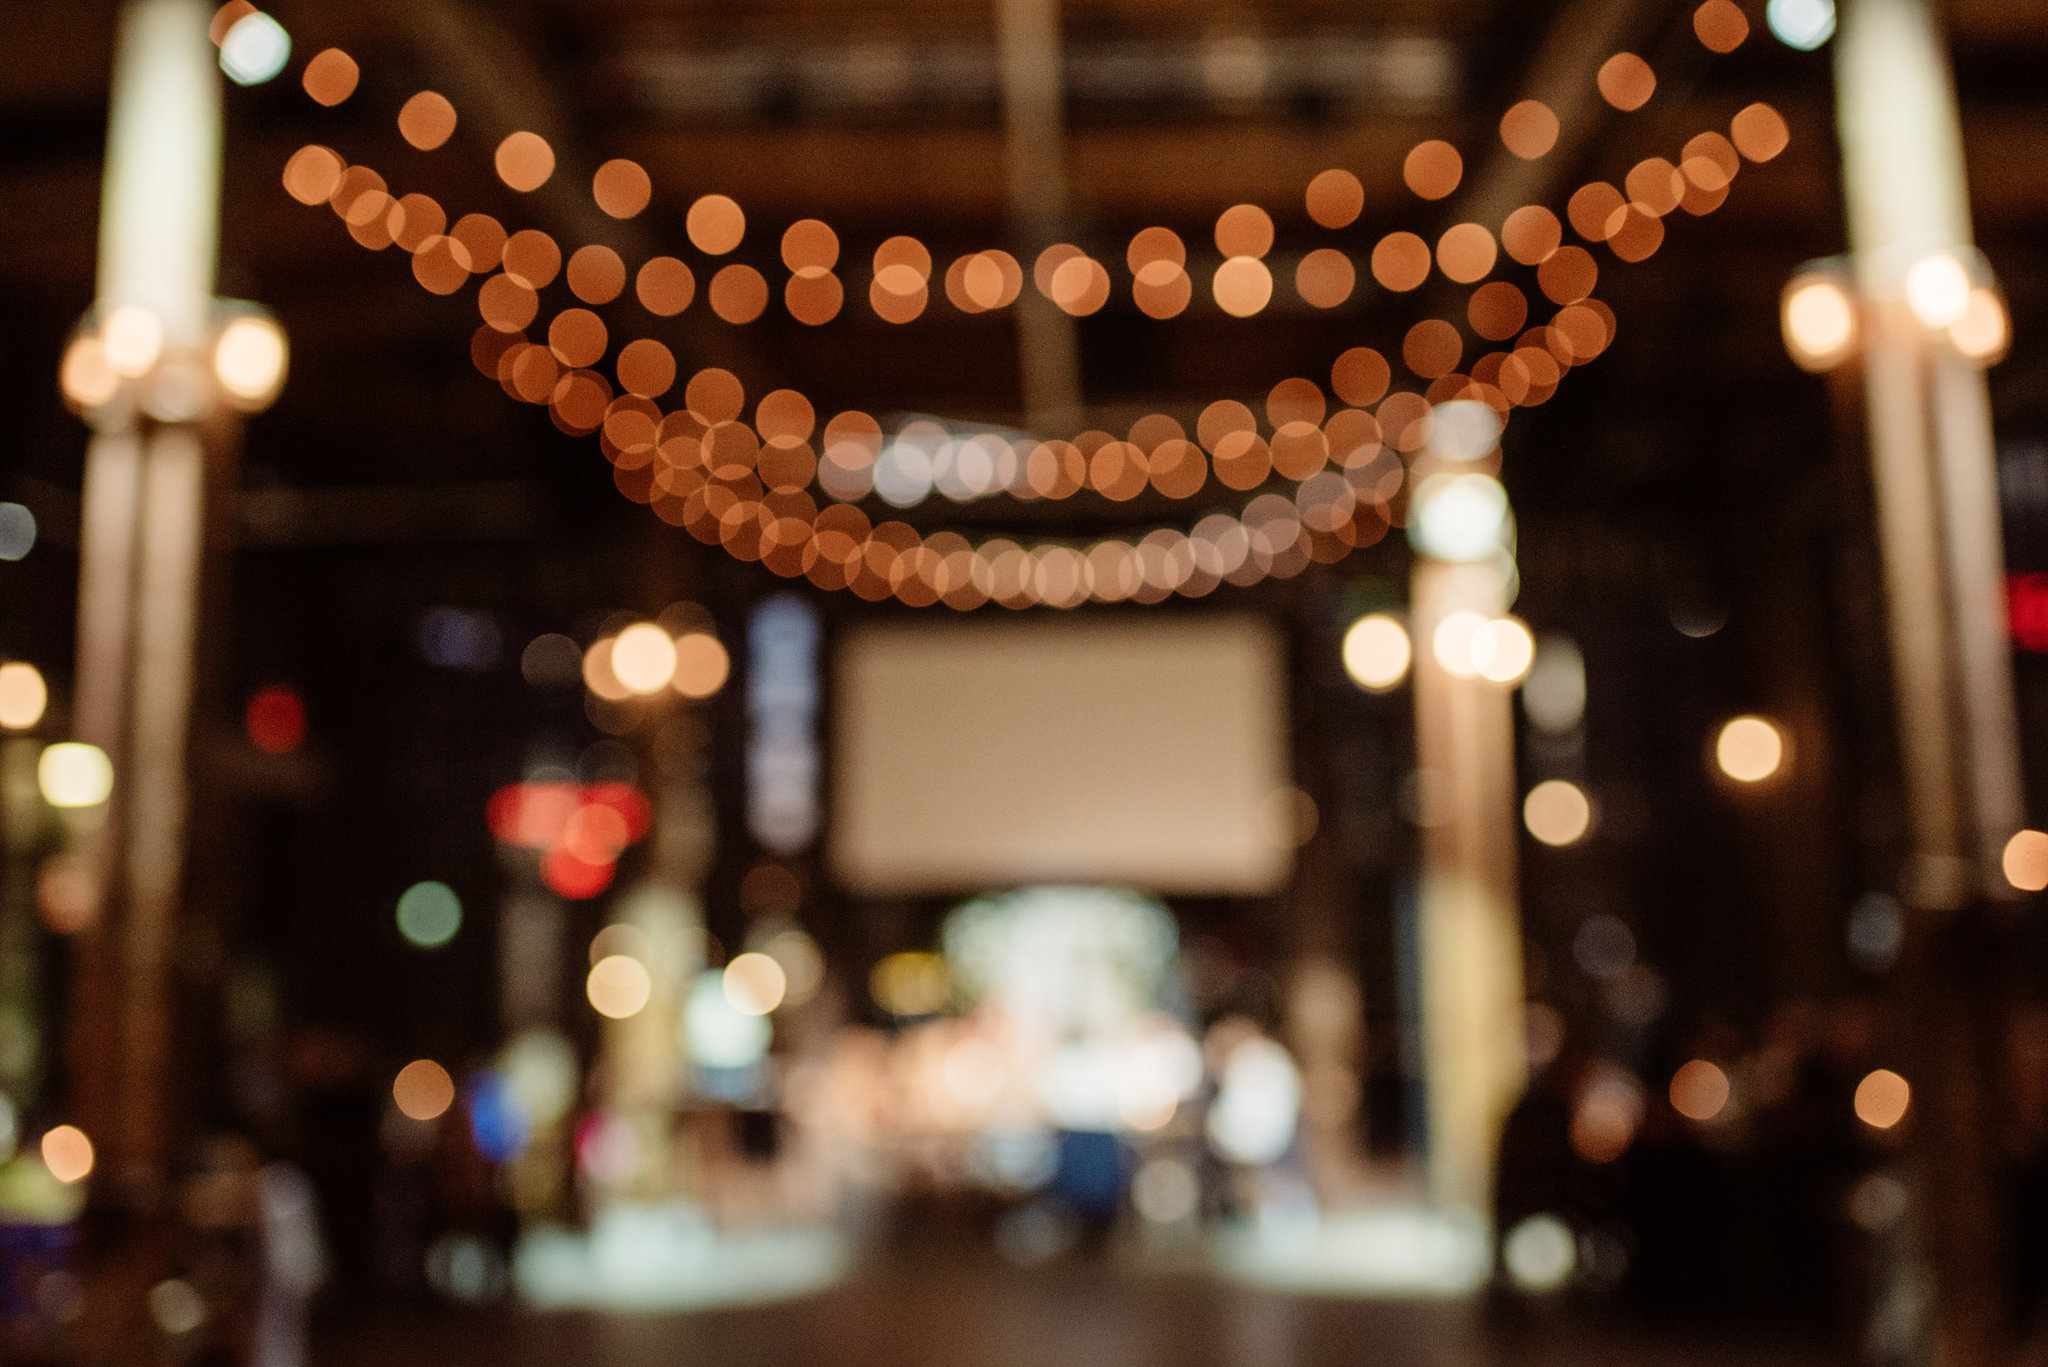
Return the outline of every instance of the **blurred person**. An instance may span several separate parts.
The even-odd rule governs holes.
[[[317,1195],[307,1174],[286,1160],[273,1160],[256,1174],[261,1259],[251,1356],[252,1367],[303,1367],[307,1360],[308,1320],[313,1296],[327,1279],[327,1262],[320,1231]]]

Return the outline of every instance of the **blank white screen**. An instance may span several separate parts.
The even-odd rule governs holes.
[[[1290,854],[1272,830],[1272,796],[1288,782],[1283,650],[1277,633],[1261,618],[1233,615],[1182,619],[929,624],[859,628],[847,633],[836,656],[831,864],[846,887],[871,894],[959,891],[1038,882],[1117,883],[1172,892],[1253,895],[1271,891],[1286,877]]]

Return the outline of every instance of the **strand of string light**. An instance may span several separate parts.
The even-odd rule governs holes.
[[[1392,293],[1414,291],[1435,271],[1473,289],[1465,313],[1474,336],[1512,343],[1459,372],[1465,337],[1446,319],[1424,319],[1406,333],[1400,357],[1425,390],[1392,389],[1392,366],[1373,348],[1353,347],[1333,362],[1330,387],[1346,406],[1331,414],[1321,386],[1300,377],[1280,381],[1266,398],[1270,441],[1249,406],[1223,399],[1204,408],[1193,442],[1173,417],[1148,414],[1122,440],[1105,431],[1020,444],[913,422],[893,437],[951,456],[956,500],[1001,493],[1027,499],[1068,497],[1087,489],[1119,503],[1150,490],[1179,501],[1199,496],[1209,481],[1247,493],[1281,475],[1293,493],[1256,493],[1239,513],[1211,513],[1186,533],[1163,527],[1139,539],[1025,545],[871,520],[853,502],[871,491],[886,439],[873,417],[850,410],[825,423],[823,461],[811,445],[816,410],[793,388],[763,395],[750,426],[739,380],[718,367],[696,373],[674,412],[656,404],[678,378],[672,351],[652,337],[626,342],[613,360],[619,391],[595,368],[610,347],[607,326],[589,307],[568,306],[551,319],[545,344],[526,340],[543,291],[560,276],[583,305],[605,306],[625,293],[626,265],[609,247],[584,246],[564,261],[552,237],[471,213],[450,227],[441,206],[423,193],[393,197],[379,174],[314,145],[290,159],[284,184],[302,203],[329,203],[365,248],[402,247],[423,287],[449,295],[484,273],[472,358],[513,397],[546,406],[563,431],[597,436],[622,492],[703,540],[785,576],[919,606],[1163,600],[1336,561],[1397,525],[1438,405],[1464,398],[1499,414],[1548,401],[1567,370],[1597,357],[1615,338],[1615,316],[1592,295],[1599,265],[1547,208],[1523,206],[1495,234],[1479,223],[1456,224],[1432,247],[1413,232],[1388,233],[1371,251],[1372,275]],[[1634,263],[1660,248],[1667,214],[1718,209],[1742,163],[1776,157],[1789,136],[1776,111],[1754,104],[1734,117],[1729,137],[1709,130],[1688,141],[1677,163],[1653,156],[1632,167],[1621,188],[1595,181],[1572,195],[1565,216],[1580,237]],[[1218,218],[1212,295],[1226,312],[1248,318],[1271,300],[1272,217],[1256,205],[1236,205]],[[838,237],[825,222],[805,218],[783,233],[784,305],[799,322],[820,326],[839,314]],[[1168,229],[1139,232],[1126,252],[1134,303],[1151,317],[1177,317],[1193,298],[1184,242]],[[878,317],[904,324],[924,314],[933,262],[921,242],[899,235],[876,250],[868,298]],[[1076,246],[1057,244],[1033,263],[1033,285],[1070,314],[1094,313],[1110,298],[1108,271]],[[1006,308],[1023,289],[1023,270],[1009,253],[994,249],[958,257],[945,275],[947,298],[965,313]],[[697,286],[687,262],[661,255],[640,265],[633,291],[650,314],[672,317],[690,306]],[[714,274],[705,292],[713,313],[738,326],[766,310],[769,286],[753,267],[733,262]],[[1351,297],[1356,272],[1342,251],[1320,247],[1296,265],[1295,289],[1312,307],[1333,308]],[[723,256],[744,240],[745,211],[724,195],[693,203],[685,228],[698,251]],[[1462,180],[1462,158],[1451,144],[1429,140],[1409,152],[1403,178],[1422,199],[1447,198]],[[1310,217],[1323,228],[1347,228],[1363,209],[1363,187],[1348,171],[1317,175],[1305,195]],[[605,213],[631,218],[651,200],[652,182],[637,164],[615,159],[596,173],[592,196]],[[1547,107],[1524,100],[1500,120],[1502,143],[1527,160],[1547,154],[1560,130]],[[499,146],[497,170],[513,189],[533,190],[552,174],[553,153],[535,134],[518,133]],[[1647,62],[1620,52],[1598,73],[1602,96],[1624,112],[1643,107],[1657,84]],[[421,91],[399,113],[406,140],[429,151],[452,136],[457,114],[442,95]],[[359,75],[354,60],[330,48],[307,65],[305,89],[324,105],[348,99]],[[1695,35],[1713,52],[1733,51],[1749,24],[1731,0],[1708,0],[1694,14]],[[1529,268],[1557,313],[1528,329],[1528,296],[1493,273],[1500,251]],[[813,480],[834,502],[821,509],[808,491]]]

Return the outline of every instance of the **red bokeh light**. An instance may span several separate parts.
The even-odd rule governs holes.
[[[591,863],[560,847],[546,853],[541,862],[541,878],[549,890],[566,899],[581,900],[596,896],[610,886],[617,866],[611,863]]]
[[[597,895],[612,883],[618,854],[647,834],[652,822],[652,806],[646,795],[628,783],[608,782],[589,785],[561,781],[505,784],[487,802],[485,819],[494,836],[501,842],[540,852],[543,884],[562,897],[579,900]]]
[[[307,727],[307,713],[304,703],[295,691],[285,685],[269,685],[256,692],[247,705],[244,721],[246,733],[257,747],[268,754],[281,755],[295,750],[303,742]]]
[[[2048,573],[2036,572],[2009,576],[2007,588],[2009,624],[2012,638],[2022,648],[2032,653],[2048,654]]]
[[[630,841],[627,823],[615,808],[602,803],[588,802],[579,807],[571,817],[563,833],[561,848],[591,864],[611,864]]]

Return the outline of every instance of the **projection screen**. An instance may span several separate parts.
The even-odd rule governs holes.
[[[855,627],[844,635],[835,658],[830,864],[845,887],[869,895],[958,892],[1042,882],[1107,883],[1189,894],[1258,895],[1277,888],[1289,871],[1285,792],[1289,780],[1282,641],[1270,623],[1247,614],[1137,620],[927,624]]]

